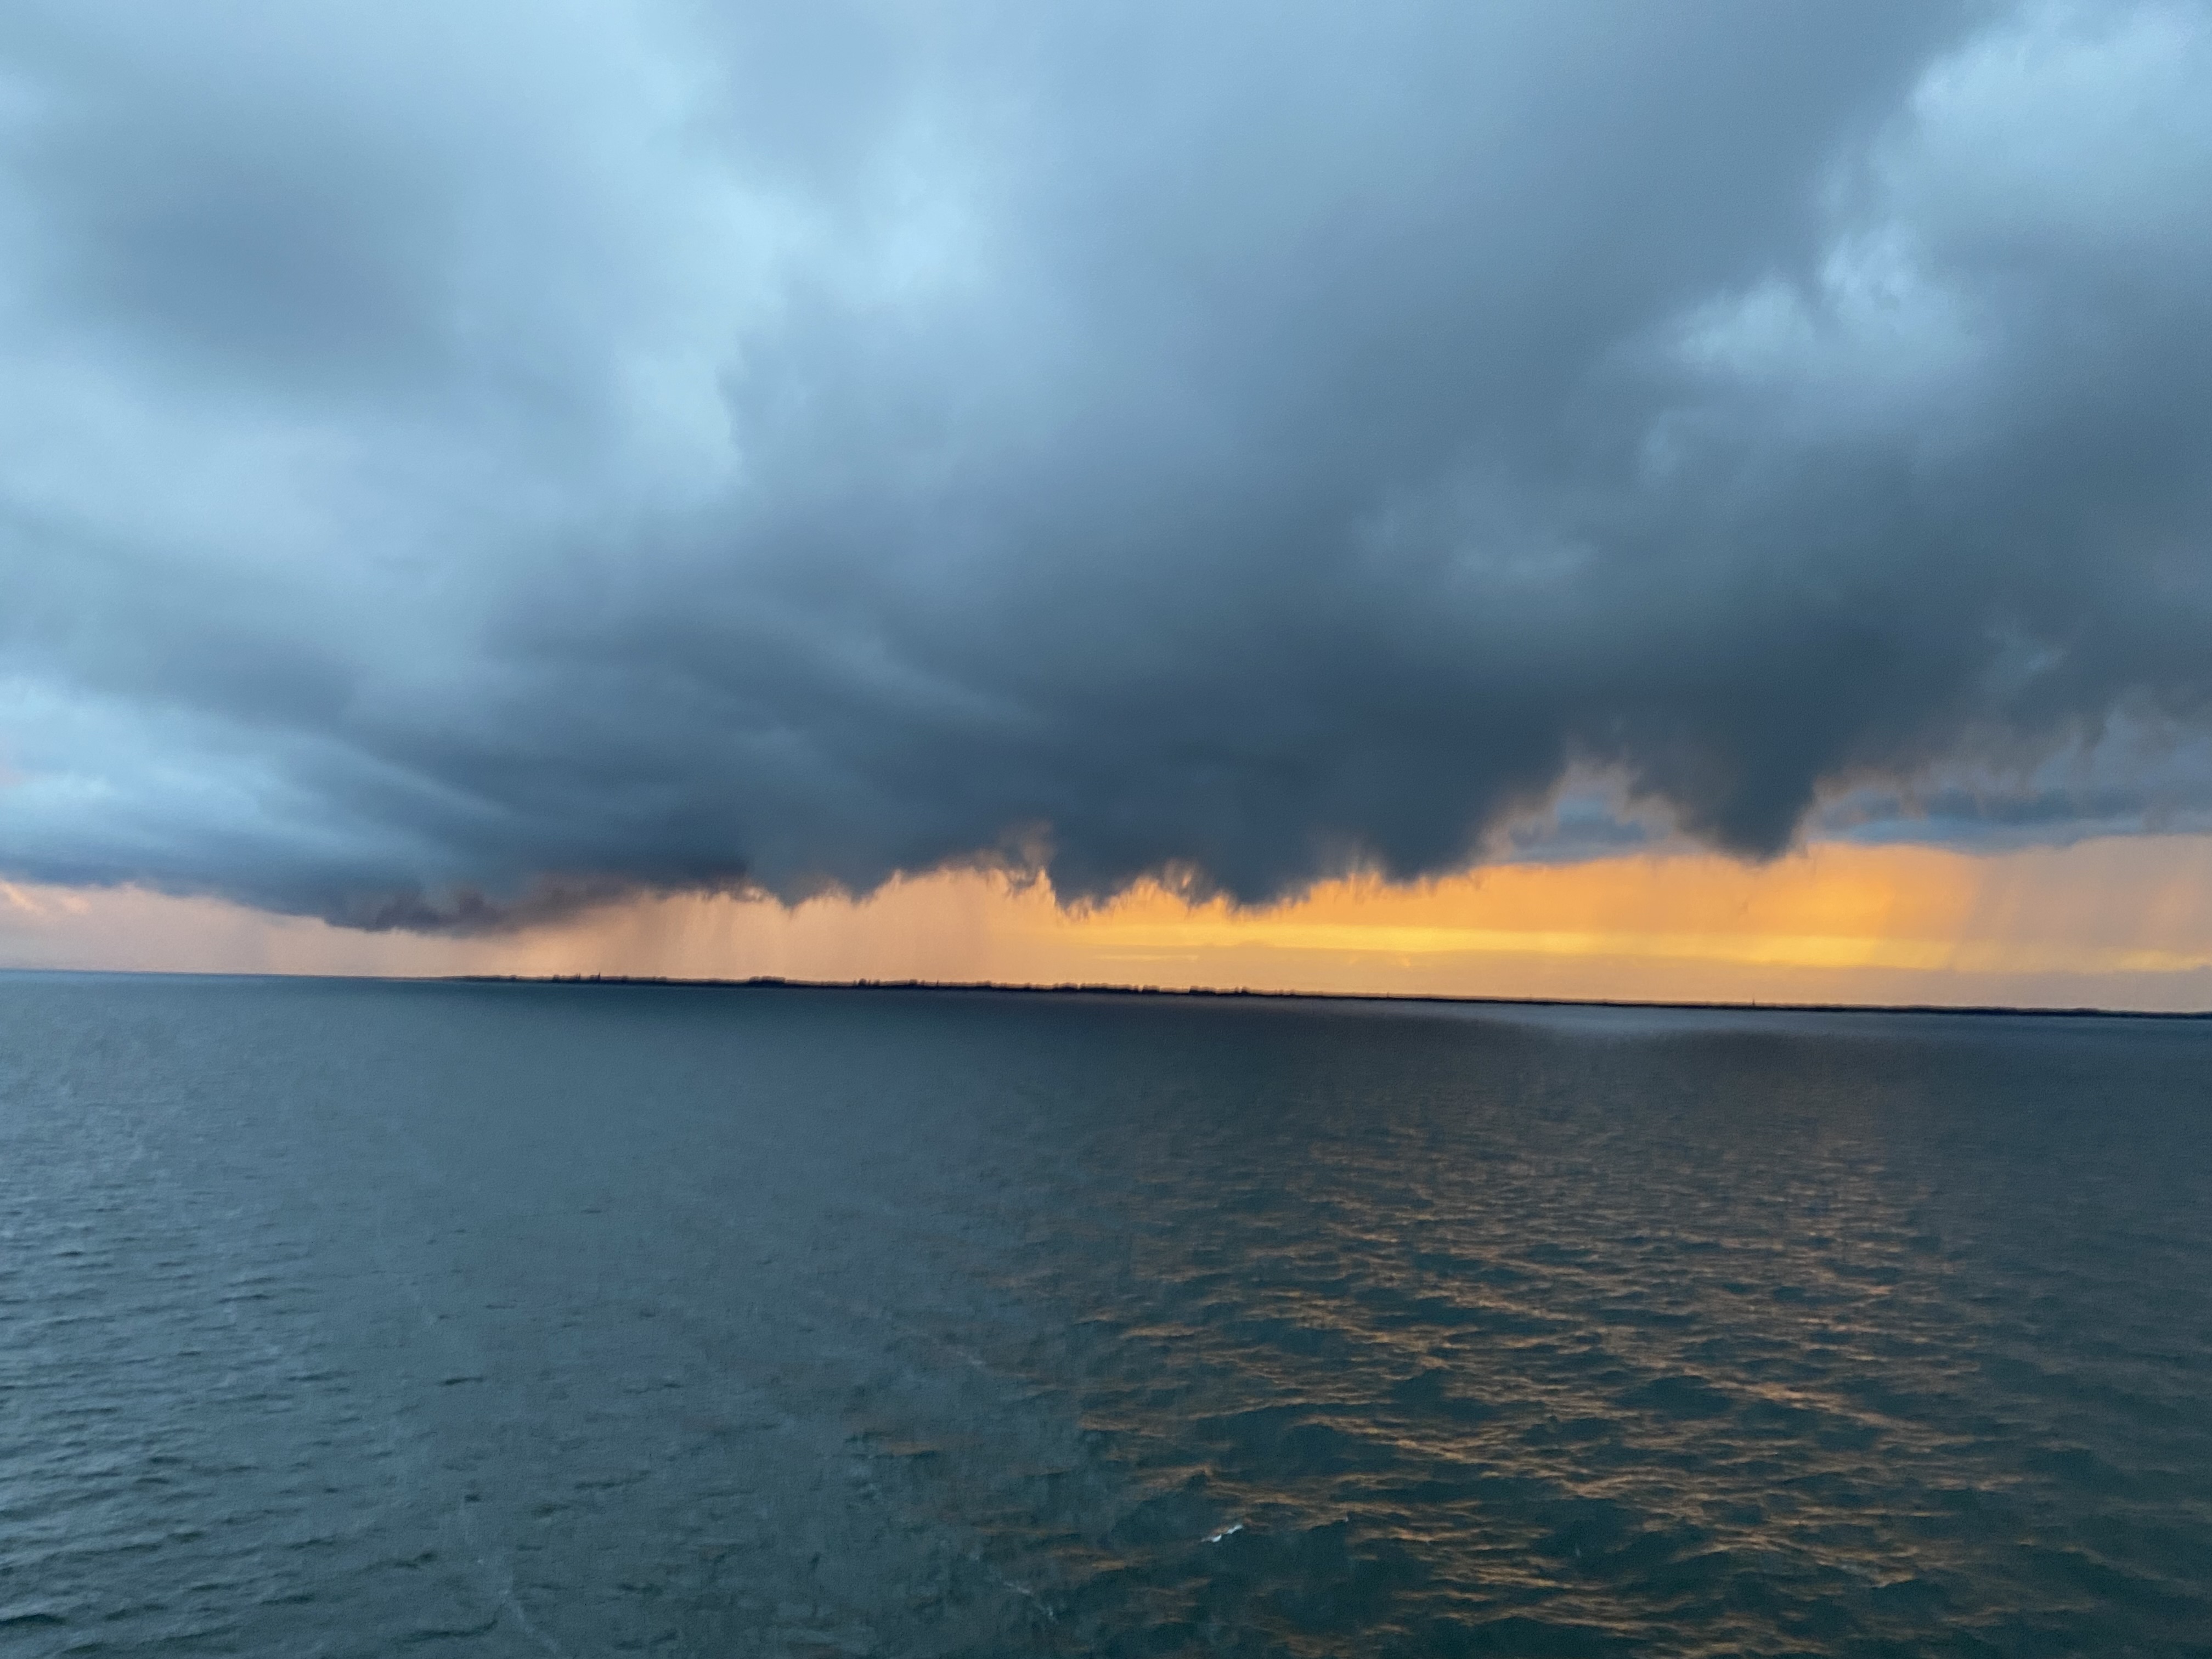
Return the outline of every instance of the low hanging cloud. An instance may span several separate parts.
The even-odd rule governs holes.
[[[970,860],[1047,872],[1063,896],[1102,896],[1148,873],[1258,902],[1353,867],[1403,878],[1666,830],[1756,858],[1808,833],[2019,842],[2212,821],[2212,9],[2204,4],[1012,7],[191,3],[16,0],[0,23],[0,877],[206,894],[375,927],[508,926],[639,890],[760,888],[787,896]]]

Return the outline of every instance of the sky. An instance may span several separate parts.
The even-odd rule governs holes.
[[[369,972],[599,971],[1056,980],[1480,994],[2212,1006],[2212,4],[2179,3],[866,6],[18,0],[0,10],[0,965]]]

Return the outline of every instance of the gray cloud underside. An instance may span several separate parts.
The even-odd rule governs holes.
[[[2211,799],[2212,15],[2205,6],[1194,7],[173,6],[17,0],[0,27],[0,868],[39,881],[145,884],[377,927],[498,926],[641,888],[763,887],[787,896],[975,859],[1048,868],[1064,895],[1099,895],[1151,872],[1258,901],[1352,866],[1410,877],[1492,856],[1613,845],[1648,821],[1754,856],[1816,823],[1968,840],[2198,821]],[[1563,778],[1601,780],[1626,817],[1542,816]]]

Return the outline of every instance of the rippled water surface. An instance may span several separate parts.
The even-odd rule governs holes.
[[[0,1654],[2170,1654],[2212,1652],[2212,1024],[2084,1019],[1680,1013],[933,994],[191,981],[0,977]]]

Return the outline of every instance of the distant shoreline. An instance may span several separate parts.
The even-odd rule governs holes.
[[[738,991],[895,991],[1040,997],[1100,996],[1293,1002],[1340,1002],[1540,1008],[1577,1008],[1729,1012],[1911,1014],[1994,1017],[2212,1021],[2212,1010],[2154,1010],[2075,1006],[1831,1003],[1792,1001],[1757,1002],[1490,995],[1374,992],[1338,992],[1159,987],[1103,982],[1030,983],[900,979],[815,980],[773,975],[725,978],[598,974],[552,975],[470,974],[433,975],[41,967],[0,966],[0,982],[15,976],[222,979],[395,984],[466,984]]]
[[[1289,1001],[1403,1003],[1529,1007],[1582,1007],[1659,1011],[1910,1014],[2212,1021],[2212,1010],[2180,1011],[1992,1005],[1814,1003],[1459,995],[1443,994],[1316,992],[1242,988],[1163,988],[1122,984],[1066,982],[1048,985],[994,981],[952,981],[921,980],[811,980],[766,975],[737,979],[617,975],[539,975],[461,974],[432,977],[432,982],[640,988],[706,990],[887,990],[1039,996],[1105,996]]]

